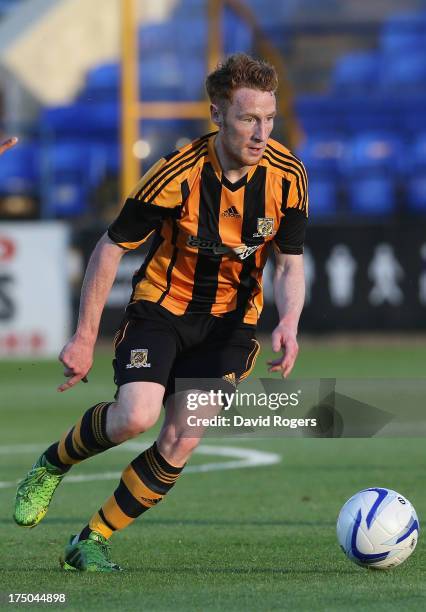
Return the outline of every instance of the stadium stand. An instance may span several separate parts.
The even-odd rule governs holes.
[[[369,31],[368,45],[345,53],[336,53],[326,92],[298,93],[295,101],[297,114],[305,135],[305,142],[297,150],[309,170],[312,208],[317,219],[340,219],[342,215],[398,215],[404,208],[416,214],[426,214],[426,165],[424,157],[426,124],[426,10],[405,10],[388,16]],[[89,68],[80,91],[71,105],[42,109],[37,127],[48,162],[49,172],[34,172],[29,178],[22,169],[21,183],[29,191],[48,191],[43,182],[47,176],[55,176],[48,198],[48,215],[75,217],[89,209],[87,195],[108,177],[117,181],[120,170],[119,119],[120,65],[114,61]],[[169,20],[141,25],[138,35],[140,61],[139,80],[141,101],[189,101],[202,99],[205,72],[208,29],[205,0],[185,0],[177,3]],[[324,16],[328,14],[336,28],[348,28],[350,15],[363,15],[356,2],[339,3],[335,0],[322,0],[320,9],[315,0],[291,0],[281,3],[270,0],[247,0],[246,4],[251,8],[267,35],[292,60],[297,54],[294,31],[301,38],[310,32],[317,36],[325,26]],[[141,122],[141,140],[136,148],[145,168],[183,139],[192,139],[206,128],[200,122],[169,119]],[[223,15],[224,52],[251,51],[256,49],[251,31],[231,9],[227,8]],[[76,147],[81,147],[81,159],[102,157],[102,171],[97,171],[82,186],[76,182],[81,180],[81,168],[76,159]],[[0,15],[15,3],[0,0]],[[64,177],[63,159],[68,159],[72,170]],[[405,168],[395,153],[395,148],[406,156]],[[4,180],[2,190],[20,181]],[[3,172],[19,172],[4,165]],[[49,159],[60,151],[59,160]],[[60,198],[54,203],[58,193],[68,195]]]
[[[337,62],[332,76],[333,90],[341,95],[351,95],[368,94],[371,88],[371,84],[377,81],[381,72],[381,58],[379,54],[375,52],[360,52],[356,53],[351,53],[341,57]]]
[[[417,213],[426,213],[426,132],[419,134],[412,144],[408,157],[409,163],[407,162],[405,170],[407,178],[407,203],[410,210]]]
[[[329,218],[342,212],[341,200],[339,196],[339,163],[343,153],[344,144],[338,133],[325,133],[323,134],[316,134],[310,138],[298,149],[297,153],[303,160],[309,174],[309,191],[310,199],[314,202],[313,213],[314,219],[322,217]]]
[[[426,190],[424,148],[422,137],[417,135],[419,130],[426,130],[426,11],[406,12],[389,16],[381,26],[378,38],[378,49],[345,54],[338,59],[331,74],[331,84],[329,94],[299,97],[297,105],[299,117],[309,139],[300,155],[307,155],[308,168],[311,161],[309,151],[316,146],[319,134],[334,128],[342,142],[342,156],[333,180],[345,186],[341,194],[352,214],[391,215],[401,211],[400,201],[408,211],[426,212]],[[319,212],[325,209],[319,204],[321,197],[316,195],[316,183],[331,181],[329,171],[314,165],[311,175],[311,198],[319,198],[315,201]],[[334,198],[335,193],[330,188],[327,197]]]
[[[36,197],[38,193],[39,170],[38,165],[38,147],[35,143],[27,142],[21,142],[19,146],[15,150],[13,155],[5,155],[0,166],[0,196],[22,196],[20,195]]]
[[[62,140],[49,146],[44,152],[44,171],[47,175],[47,182],[49,186],[44,195],[44,201],[46,208],[45,212],[49,217],[58,218],[78,216],[87,211],[87,203],[91,194],[101,182],[106,173],[106,156],[103,149],[85,141],[81,142],[77,140],[69,141]]]
[[[396,211],[396,176],[395,172],[401,153],[401,142],[392,134],[372,132],[365,132],[355,136],[346,144],[345,153],[342,157],[340,167],[347,186],[350,209],[356,213],[374,215],[387,215]]]
[[[380,38],[380,48],[386,55],[391,57],[406,53],[416,53],[421,50],[426,51],[426,11],[407,11],[403,12],[398,12],[390,16],[385,20],[381,29]]]

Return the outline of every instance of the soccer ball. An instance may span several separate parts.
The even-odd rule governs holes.
[[[407,559],[415,549],[419,533],[419,524],[416,512],[411,503],[403,496],[392,490],[384,488],[370,488],[358,492],[345,503],[340,512],[337,522],[337,538],[342,549],[349,559],[366,568],[387,569],[397,566]]]

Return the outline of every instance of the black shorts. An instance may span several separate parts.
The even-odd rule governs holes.
[[[234,386],[250,374],[254,366],[260,347],[255,335],[255,326],[236,321],[230,317],[216,317],[210,314],[193,314],[175,315],[156,303],[145,301],[137,302],[136,312],[127,315],[115,337],[114,381],[118,387],[127,383],[140,381],[157,382],[166,388],[165,399],[175,392],[175,379],[221,379]]]

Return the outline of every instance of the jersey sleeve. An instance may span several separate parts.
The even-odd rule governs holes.
[[[108,237],[118,245],[125,249],[134,249],[141,245],[155,230],[160,228],[164,220],[170,217],[176,217],[184,197],[183,181],[181,176],[175,176],[173,169],[167,158],[162,158],[145,174],[129,195],[116,219],[112,222],[108,229]]]
[[[277,232],[274,238],[274,242],[280,253],[287,254],[302,254],[304,250],[305,235],[308,215],[308,202],[307,177],[306,172],[302,164],[300,164],[301,170],[293,180],[283,179],[282,191],[283,195],[281,209],[283,213]]]

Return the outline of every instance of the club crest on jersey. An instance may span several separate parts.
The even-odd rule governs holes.
[[[257,232],[253,234],[253,237],[265,237],[273,235],[274,225],[274,218],[257,218]]]
[[[148,349],[135,349],[131,350],[130,357],[130,362],[126,366],[127,369],[132,368],[138,368],[145,367],[143,368],[151,367],[151,364],[147,362],[148,356]]]

